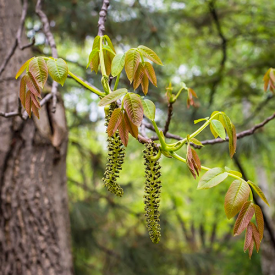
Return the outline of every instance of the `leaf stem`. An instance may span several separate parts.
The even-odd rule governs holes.
[[[164,151],[166,148],[166,144],[164,139],[159,130],[155,121],[153,120],[152,119],[152,123],[154,127],[156,133],[159,139],[161,144],[161,147]]]
[[[68,74],[75,80],[82,85],[88,89],[92,92],[98,95],[98,96],[102,96],[101,97],[105,95],[106,94],[102,92],[94,87],[91,86],[87,84],[87,83],[83,81],[78,77],[71,72],[69,71],[68,70]]]
[[[100,37],[100,50],[99,54],[101,67],[101,71],[103,76],[106,76],[106,72],[104,60],[103,49],[103,38],[105,37],[101,36]]]
[[[118,86],[121,73],[119,73],[116,78],[116,79],[113,91],[115,91],[116,90]]]

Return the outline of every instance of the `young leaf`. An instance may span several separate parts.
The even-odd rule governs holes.
[[[36,57],[32,59],[29,64],[29,72],[31,72],[40,87],[43,88],[47,80],[48,76],[48,70],[47,65],[45,61],[42,57]]]
[[[141,82],[142,89],[144,94],[146,95],[148,92],[149,81],[147,76],[145,73]]]
[[[138,136],[138,127],[132,123],[127,114],[128,113],[124,113],[124,117],[128,131],[134,138],[137,138]]]
[[[255,243],[257,252],[259,251],[260,247],[260,235],[258,230],[254,223],[251,223],[252,227],[252,233],[253,239]]]
[[[211,125],[214,130],[217,134],[219,136],[224,140],[226,136],[224,128],[221,122],[215,119],[214,119],[212,120],[211,121]]]
[[[104,37],[106,40],[108,44],[113,51],[114,53],[115,51],[115,50],[111,41],[111,40],[108,35],[104,35]]]
[[[118,54],[113,58],[111,68],[111,72],[112,76],[116,77],[116,76],[120,74],[123,69],[125,62],[125,54]]]
[[[108,76],[111,74],[111,68],[112,60],[114,55],[111,54],[111,53],[104,50],[103,52],[104,54],[104,63],[107,77]]]
[[[38,110],[40,107],[41,107],[39,102],[36,97],[36,96],[31,93],[31,99],[33,104],[31,105],[34,106],[32,105],[36,106]]]
[[[144,70],[148,78],[154,86],[157,86],[157,80],[153,66],[150,64],[152,63],[146,62],[144,64]]]
[[[103,49],[107,51],[113,55],[117,54],[112,50],[112,48],[111,47],[107,45],[103,45]]]
[[[250,260],[253,252],[254,244],[254,243],[252,240],[249,247],[249,256]]]
[[[245,228],[246,228],[253,216],[255,211],[253,205],[254,204],[250,201],[248,201],[244,203],[238,216],[233,230],[234,236],[241,234]]]
[[[100,36],[96,36],[93,42],[93,45],[92,49],[98,48],[99,50],[100,46]]]
[[[211,123],[210,124],[210,130],[214,137],[215,138],[217,138],[219,136],[215,130],[214,129]]]
[[[31,95],[30,97],[31,92],[29,91],[28,90],[26,94],[25,109],[28,114],[30,118],[31,116]]]
[[[138,49],[141,54],[150,60],[159,65],[163,66],[163,65],[160,59],[154,51],[147,47],[145,46],[142,45],[138,46]]]
[[[28,72],[25,76],[24,80],[25,80],[27,86],[31,93],[32,93],[36,96],[40,98],[41,98],[40,89],[36,81],[31,72]]]
[[[153,120],[155,119],[155,114],[156,108],[154,104],[151,100],[145,99],[141,99],[142,104],[144,112],[144,114],[148,119]]]
[[[110,119],[107,130],[108,136],[110,136],[114,135],[114,134],[118,128],[118,127],[121,122],[123,115],[123,114],[120,108],[116,108],[113,112]]]
[[[126,74],[130,82],[131,83],[132,83],[134,76],[139,64],[140,60],[140,56],[139,52],[135,49],[131,49],[126,52],[125,61],[125,68]]]
[[[63,86],[68,74],[68,68],[67,64],[63,59],[59,58],[57,59],[52,59],[48,60],[47,64],[50,76],[51,76],[53,80],[57,82]]]
[[[196,145],[204,147],[202,146],[204,146],[200,141],[195,138],[191,138],[190,141],[191,142]]]
[[[39,112],[37,107],[35,107],[37,106],[33,104],[33,101],[31,104],[31,108],[33,112],[33,113],[39,120]]]
[[[225,166],[225,170],[229,173],[233,174],[241,178],[242,178],[242,174],[240,172],[233,170],[228,167]]]
[[[121,122],[118,127],[119,133],[121,140],[125,147],[127,147],[128,141],[128,130],[125,119],[125,115],[123,113],[123,116]]]
[[[196,124],[202,121],[206,121],[210,118],[208,117],[204,118],[202,118],[200,119],[194,120],[194,124]]]
[[[104,106],[109,104],[117,100],[127,93],[127,89],[123,88],[121,89],[119,89],[113,92],[112,92],[101,99],[99,103],[99,106]]]
[[[263,238],[264,230],[264,220],[261,208],[258,205],[254,204],[253,205],[253,206],[255,210],[255,216],[259,232],[260,236],[260,242]]]
[[[99,59],[99,50],[100,49],[96,48],[92,50],[89,56],[89,59],[86,69],[90,66],[92,72],[94,70],[97,74],[98,70],[98,67],[100,62]]]
[[[236,181],[233,181],[228,190],[225,197],[225,201],[224,206],[226,215],[228,219],[230,219],[236,215],[239,212],[243,205],[247,200],[249,196],[250,191],[250,187],[249,186],[246,182],[238,180],[234,180]]]
[[[260,188],[252,182],[249,180],[247,181],[248,183],[254,190],[265,203],[269,206],[270,206],[264,194]]]
[[[26,61],[21,67],[18,71],[15,77],[16,79],[25,71],[28,66],[30,62],[34,57],[32,57],[32,58]]]
[[[251,243],[252,241],[253,243],[252,231],[252,227],[251,223],[249,223],[246,229],[245,239],[244,246],[244,251],[246,251],[249,247]]]
[[[223,169],[219,168],[213,168],[205,173],[201,179],[200,180],[197,189],[208,189],[213,187],[217,185],[226,179],[228,175],[228,173],[223,171]]]
[[[135,91],[139,86],[141,83],[144,76],[145,71],[144,67],[142,63],[139,63],[139,65],[136,71],[133,82],[133,87]]]
[[[25,77],[27,76],[23,76],[20,82],[20,92],[19,96],[22,104],[25,109],[26,92],[26,86]]]
[[[143,118],[143,108],[141,100],[139,96],[133,93],[129,93],[125,96],[124,101],[124,107],[127,113],[129,118],[132,122],[134,124],[139,127],[141,123]]]
[[[232,123],[228,116],[224,114],[223,113],[220,117],[219,115],[219,119],[223,125],[226,130],[229,140],[229,147],[230,157],[232,158],[235,153],[236,149],[236,140],[237,140],[235,127]]]

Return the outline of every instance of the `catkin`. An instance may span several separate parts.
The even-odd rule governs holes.
[[[159,216],[160,218],[159,208],[161,188],[161,183],[160,179],[161,173],[160,171],[161,167],[158,160],[152,160],[151,157],[156,157],[158,150],[155,148],[154,143],[146,143],[144,152],[145,176],[146,179],[145,184],[145,193],[144,198],[146,223],[150,238],[153,243],[157,243],[160,241],[161,231],[160,225],[160,221]]]
[[[124,161],[125,155],[125,149],[121,140],[118,133],[116,132],[115,134],[107,139],[108,147],[108,155],[106,167],[104,174],[103,179],[102,179],[108,191],[109,191],[117,196],[121,197],[124,193],[122,188],[121,187],[117,182],[117,178],[119,177],[119,173],[122,169],[122,165]],[[110,107],[109,111],[105,118],[106,121],[105,124],[107,127],[109,122],[112,113],[116,107],[116,106],[113,102],[110,106]]]

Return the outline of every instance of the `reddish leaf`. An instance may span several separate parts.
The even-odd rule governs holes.
[[[249,256],[250,260],[253,252],[254,244],[254,243],[252,240],[249,247]]]
[[[260,236],[260,242],[263,238],[264,228],[264,220],[261,208],[258,205],[254,204],[253,206],[255,210],[255,215],[258,228]]]
[[[108,136],[112,136],[116,131],[118,128],[119,124],[120,124],[122,119],[123,113],[122,113],[120,108],[116,108],[113,112],[110,119],[107,130]]]
[[[134,124],[139,127],[141,123],[143,118],[143,108],[142,103],[139,96],[133,93],[128,93],[124,98],[124,107],[127,113],[129,118],[132,122]]]
[[[26,92],[26,87],[25,76],[23,76],[20,82],[20,92],[19,96],[22,104],[25,109]]]
[[[255,243],[257,252],[259,251],[260,247],[260,235],[258,230],[254,223],[251,223],[252,227],[252,231],[253,239]]]
[[[32,103],[31,106],[32,110],[34,115],[39,119],[39,112],[37,107]]]
[[[145,72],[148,78],[154,86],[157,86],[157,80],[153,66],[152,67],[151,63],[147,62],[145,62],[144,67]]]
[[[188,90],[194,97],[198,98],[198,97],[194,90],[190,88],[188,88]]]
[[[134,76],[139,64],[140,60],[140,56],[139,52],[135,49],[131,49],[126,52],[125,61],[125,68],[126,74],[131,83],[132,83]]]
[[[224,206],[226,215],[228,219],[230,219],[236,215],[239,212],[243,205],[247,200],[249,196],[250,191],[250,187],[249,186],[246,182],[238,180],[234,180],[236,181],[233,181],[228,190],[225,197],[225,201]]]
[[[244,251],[246,251],[249,247],[251,243],[252,241],[253,243],[252,234],[252,227],[251,223],[249,223],[246,230],[245,238],[244,247]]]
[[[139,63],[139,65],[134,77],[133,86],[134,90],[138,88],[142,81],[144,74],[144,68],[142,64],[143,63]]]
[[[31,94],[30,96],[31,92],[29,91],[28,90],[26,94],[25,109],[28,114],[30,118],[31,116]]]
[[[135,138],[139,137],[138,136],[138,127],[132,123],[127,114],[126,112],[124,115],[124,117],[126,124],[128,130],[131,135]]]
[[[255,211],[253,205],[254,204],[250,201],[247,201],[242,207],[235,224],[233,232],[234,232],[234,236],[241,234],[245,228],[246,228],[253,216]]]
[[[145,95],[149,92],[148,91],[149,82],[148,78],[146,74],[145,73],[141,82],[142,90]]]
[[[26,74],[25,81],[27,86],[31,93],[32,93],[36,96],[40,98],[41,98],[40,89],[36,81],[31,72],[29,72]]]
[[[128,129],[126,125],[124,113],[123,115],[123,119],[122,117],[121,123],[120,123],[118,128],[120,137],[125,147],[127,147],[128,141]]]
[[[31,92],[31,96],[32,104],[33,102],[35,106],[39,109],[40,108],[40,104],[36,97],[37,96],[34,96]]]

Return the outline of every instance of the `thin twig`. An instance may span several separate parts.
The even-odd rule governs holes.
[[[173,112],[173,103],[169,102],[168,105],[167,119],[165,125],[163,132],[164,135],[166,135],[166,134],[169,130],[170,123],[172,118]]]
[[[38,0],[37,2],[35,11],[38,16],[43,24],[43,31],[47,39],[51,49],[52,55],[52,57],[57,58],[58,58],[58,55],[56,45],[53,34],[52,34],[50,30],[50,26],[49,21],[46,14],[43,12],[42,7],[42,0]],[[52,107],[52,111],[54,114],[56,110],[57,98],[57,91],[58,83],[54,81],[53,80],[51,92],[53,98]]]
[[[98,28],[98,36],[103,36],[105,31],[105,24],[107,15],[107,11],[109,4],[110,1],[108,0],[103,0],[103,2],[101,10],[99,13]]]
[[[24,26],[25,21],[28,7],[28,1],[26,0],[24,0],[23,5],[22,12],[21,16],[20,23],[15,40],[13,44],[10,49],[9,53],[7,55],[4,59],[2,64],[0,68],[0,76],[4,71],[11,58],[15,52],[17,47],[19,47],[20,50],[23,50],[34,45],[35,41],[35,40],[33,37],[31,42],[25,45],[22,45],[21,40],[22,33]]]

